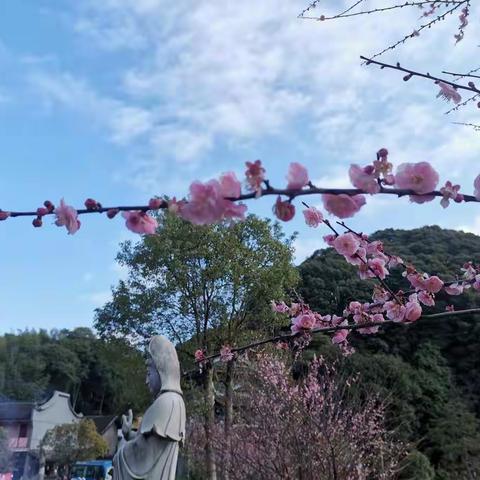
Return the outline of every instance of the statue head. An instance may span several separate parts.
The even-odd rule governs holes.
[[[147,377],[146,382],[151,392],[156,397],[161,390],[170,390],[182,393],[180,385],[180,367],[177,354],[174,346],[167,338],[161,335],[158,335],[151,338],[148,348],[149,358],[147,361]]]

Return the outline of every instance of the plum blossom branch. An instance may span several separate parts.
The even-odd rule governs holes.
[[[479,94],[480,90],[476,88],[475,84],[473,82],[469,82],[468,85],[465,85],[454,82],[438,77],[433,76],[428,73],[424,73],[401,67],[400,63],[396,63],[395,65],[373,60],[374,57],[370,58],[364,56],[360,56],[361,59],[365,61],[366,65],[372,64],[380,66],[381,69],[388,68],[400,71],[407,73],[407,77],[406,75],[403,80],[407,81],[414,76],[425,78],[433,81],[438,84],[442,83],[450,86],[457,90],[458,89],[469,91]]]
[[[400,325],[399,323],[392,320],[387,320],[380,322],[372,322],[360,324],[337,325],[329,327],[313,328],[307,332],[312,334],[327,333],[331,333],[343,330],[356,330],[364,328],[381,327],[392,324]],[[298,331],[271,337],[254,342],[235,348],[231,348],[230,351],[233,354],[240,354],[248,350],[268,344],[291,340],[299,337],[306,333],[303,331]],[[480,308],[469,309],[443,312],[439,313],[423,315],[419,318],[425,320],[433,320],[468,315],[480,314]],[[213,360],[221,357],[221,352],[209,355],[204,355],[196,361],[202,362]],[[402,323],[401,325],[409,326],[412,323]]]
[[[405,8],[406,7],[423,7],[427,5],[437,5],[461,4],[465,3],[465,0],[447,0],[413,1],[408,1],[398,4],[380,8],[376,8],[349,13],[350,12],[361,3],[363,3],[363,0],[358,0],[342,12],[331,16],[319,15],[321,16],[305,16],[305,13],[311,11],[311,7],[302,11],[297,18],[317,20],[321,21],[338,19],[370,14],[381,13],[388,11]]]
[[[395,43],[385,48],[379,52],[373,55],[372,58],[376,58],[404,43],[410,39],[419,36],[421,31],[431,27],[435,24],[443,20],[450,14],[452,14],[459,8],[463,5],[469,6],[469,0],[463,0],[453,6],[451,9],[449,9],[432,20],[422,25],[411,33],[406,35]],[[457,42],[460,41],[456,36]]]
[[[479,124],[475,124],[462,122],[452,122],[453,124],[465,126],[471,127],[476,131],[480,131],[480,126]]]
[[[476,100],[480,97],[480,94],[476,94],[468,98],[464,101],[457,104],[453,107],[444,113],[446,114],[446,115],[458,110],[462,107]],[[479,104],[476,105],[479,106]]]
[[[399,165],[394,175],[392,163],[388,161],[388,149],[382,148],[377,152],[375,161],[364,167],[352,163],[348,172],[353,188],[323,188],[315,186],[311,181],[307,169],[301,164],[294,162],[290,164],[286,178],[287,184],[285,188],[274,188],[265,176],[266,172],[260,160],[246,163],[244,182],[246,190],[242,191],[242,185],[233,171],[224,173],[218,178],[204,183],[197,181],[191,183],[188,196],[180,200],[154,197],[145,205],[105,207],[91,197],[86,200],[83,208],[77,210],[62,199],[56,208],[51,201],[46,200],[41,207],[31,211],[0,210],[0,221],[18,217],[34,217],[32,224],[36,227],[42,227],[44,217],[55,216],[55,225],[65,226],[69,234],[75,234],[81,226],[79,216],[96,213],[105,214],[110,220],[120,213],[131,231],[141,234],[154,234],[158,226],[157,219],[148,214],[152,211],[166,209],[187,221],[199,225],[213,224],[225,220],[243,220],[247,209],[246,201],[268,196],[277,196],[273,211],[277,218],[283,221],[291,221],[296,211],[293,202],[297,197],[320,195],[325,209],[329,214],[342,219],[354,216],[367,202],[367,195],[392,195],[399,197],[408,196],[413,203],[425,203],[441,196],[441,206],[447,208],[452,200],[457,203],[468,202],[480,202],[480,174],[475,178],[473,195],[460,193],[460,186],[448,181],[438,190],[439,175],[428,162],[406,163]],[[303,213],[308,226],[317,227],[323,220],[323,214],[315,208],[307,208]]]

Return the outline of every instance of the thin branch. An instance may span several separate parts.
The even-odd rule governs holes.
[[[395,65],[373,60],[373,57],[369,58],[362,56],[359,57],[365,61],[366,65],[373,64],[380,66],[381,69],[388,68],[400,71],[407,73],[410,77],[415,76],[421,77],[436,82],[442,82],[451,86],[455,88],[470,91],[480,95],[480,90],[476,88],[473,84],[469,85],[464,85],[449,81],[442,78],[436,77],[431,75],[427,72],[426,74],[402,67],[401,67],[400,63],[395,64]]]
[[[480,97],[480,94],[476,94],[470,97],[466,100],[456,105],[447,111],[446,110],[445,114],[449,114],[460,109],[462,107],[473,101],[474,101]]]
[[[353,196],[361,194],[370,195],[369,193],[361,189],[351,188],[320,188],[312,185],[307,189],[280,189],[270,187],[262,190],[260,197],[269,196],[285,196],[293,200],[297,197],[326,194],[335,195],[346,195]],[[142,211],[144,212],[168,208],[168,202],[164,200],[158,208],[152,209],[149,205],[133,206],[101,207],[94,210],[86,209],[81,209],[77,210],[78,215],[104,213],[110,210],[127,211]],[[404,189],[386,188],[382,187],[376,195],[394,195],[398,197],[403,197],[412,195],[418,197],[443,197],[442,193],[436,190],[425,194],[420,194],[410,189]],[[37,217],[37,211],[21,211],[1,210],[0,208],[0,212],[8,213],[10,217],[25,217],[23,216]],[[258,198],[255,192],[240,195],[238,198],[227,198],[227,200],[235,201],[250,200]],[[474,195],[464,194],[464,202],[480,202]],[[44,216],[55,215],[54,211],[46,213]]]
[[[371,10],[363,10],[358,12],[348,13],[365,0],[359,0],[340,13],[330,16],[321,15],[320,17],[312,16],[303,16],[309,10],[306,10],[297,16],[300,18],[310,20],[317,20],[321,21],[338,19],[370,14],[381,13],[406,7],[421,7],[425,5],[438,4],[461,4],[465,3],[465,0],[456,1],[448,0],[439,0],[432,2],[432,1],[406,2],[402,4],[394,5],[386,7],[370,9]]]
[[[436,23],[445,19],[447,15],[451,14],[463,5],[468,4],[469,0],[464,0],[458,3],[453,7],[429,22],[421,26],[412,33],[405,36],[394,44],[373,55],[372,58],[378,57],[390,50],[394,49],[401,44],[405,43],[409,39],[419,35],[422,30],[429,28]]]
[[[476,124],[460,122],[452,122],[452,124],[454,124],[459,125],[472,127],[475,131],[480,131],[480,125]]]
[[[279,335],[254,342],[248,344],[240,347],[230,349],[234,353],[241,353],[247,350],[271,343],[275,343],[291,339],[302,336],[305,333],[315,334],[322,333],[330,333],[342,330],[355,330],[373,327],[380,327],[393,324],[408,326],[417,322],[396,322],[392,320],[387,320],[382,322],[372,322],[360,324],[340,325],[329,327],[316,328],[302,332],[298,332]],[[480,308],[475,308],[448,312],[444,312],[433,314],[422,315],[417,321],[422,320],[430,320],[469,315],[480,314]],[[205,357],[204,361],[213,360],[220,357],[220,353],[216,353]]]
[[[480,78],[480,75],[476,75],[469,73],[465,73],[465,74],[450,72],[446,71],[442,71],[443,74],[446,74],[458,77],[458,79],[467,77],[476,78]],[[478,71],[478,69],[474,70],[477,71]]]

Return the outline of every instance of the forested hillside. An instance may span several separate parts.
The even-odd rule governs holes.
[[[386,327],[376,335],[370,336],[353,335],[352,343],[358,352],[348,358],[339,360],[345,369],[360,373],[359,389],[376,390],[389,404],[389,421],[403,439],[418,447],[436,469],[436,478],[460,478],[480,462],[480,433],[478,421],[480,414],[480,315],[437,320],[421,320],[407,328],[403,325]],[[383,240],[387,252],[401,256],[405,261],[413,263],[419,270],[439,275],[443,279],[454,280],[464,263],[471,260],[477,263],[480,259],[480,237],[432,226],[409,231],[389,229],[377,232],[370,238]],[[373,284],[359,279],[355,269],[332,249],[318,250],[299,267],[302,280],[300,291],[306,302],[323,314],[333,312],[340,314],[349,300],[369,300]],[[458,296],[440,297],[436,307],[425,311],[443,311],[446,305],[454,305],[456,309],[472,308],[480,305],[480,296],[477,291]],[[430,478],[428,461],[418,453],[415,461],[423,473],[417,472],[412,476],[405,471],[405,478]],[[338,356],[326,339],[316,338],[311,350],[333,357]],[[389,278],[389,284],[395,289],[407,286],[399,270]]]
[[[469,472],[480,470],[480,315],[436,320],[421,320],[411,325],[388,326],[374,336],[351,335],[356,354],[343,358],[328,337],[316,336],[305,356],[320,354],[337,363],[337,367],[347,373],[359,373],[355,393],[361,396],[365,392],[377,392],[380,399],[388,404],[388,425],[413,451],[408,466],[401,474],[401,479],[438,480],[469,478]],[[145,367],[141,353],[123,342],[99,340],[89,329],[80,328],[72,331],[28,332],[0,336],[0,393],[2,397],[23,400],[40,400],[56,389],[70,392],[76,410],[86,414],[119,413],[130,407],[139,412],[147,405],[148,397],[144,383]],[[414,264],[418,270],[436,274],[445,280],[454,279],[466,261],[480,261],[480,236],[432,227],[408,231],[387,229],[376,233],[371,238],[384,240],[386,250]],[[299,267],[301,282],[299,290],[305,301],[321,313],[340,313],[350,300],[369,300],[374,282],[359,280],[355,269],[333,250],[328,248],[316,252]],[[472,308],[480,305],[480,294],[474,291],[459,296],[440,298],[434,311],[443,311],[446,305],[454,305],[456,309]],[[388,278],[394,290],[406,285],[399,269]]]
[[[6,334],[0,338],[0,398],[30,401],[41,401],[47,398],[55,389],[70,393],[72,404],[76,411],[86,414],[118,414],[129,408],[134,408],[136,412],[142,411],[149,399],[145,384],[145,371],[144,360],[140,352],[121,341],[106,342],[99,340],[89,328],[78,328],[72,331],[64,330],[48,332],[25,331],[18,334]]]

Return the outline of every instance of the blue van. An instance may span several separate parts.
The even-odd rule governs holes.
[[[111,460],[94,460],[88,461],[76,462],[71,471],[70,478],[72,480],[112,480],[113,474],[113,466]]]

